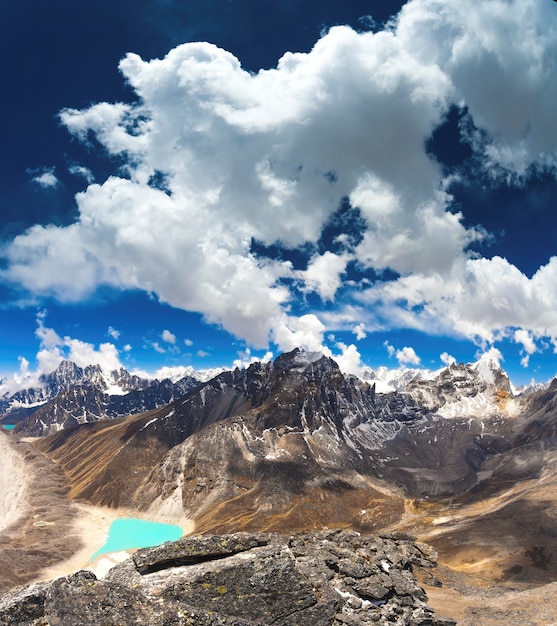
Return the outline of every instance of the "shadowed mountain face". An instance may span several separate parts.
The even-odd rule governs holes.
[[[266,364],[257,363],[246,369],[223,373],[166,406],[142,414],[72,427],[37,441],[35,446],[54,460],[70,481],[72,498],[84,498],[96,504],[132,507],[154,515],[193,518],[198,533],[310,531],[323,528],[347,528],[366,533],[400,531],[417,536],[439,549],[441,566],[437,577],[455,593],[436,607],[446,614],[452,614],[451,599],[459,598],[462,614],[474,614],[481,589],[496,586],[502,595],[557,581],[557,555],[554,546],[557,530],[557,383],[523,396],[513,396],[507,376],[494,364],[455,365],[433,375],[412,376],[401,391],[377,394],[373,385],[341,373],[336,364],[328,358],[295,351]],[[472,585],[475,591],[466,600],[461,594]],[[494,614],[502,610],[489,595]],[[503,622],[475,620],[463,624]],[[514,606],[520,606],[520,598],[513,596]]]
[[[111,387],[123,393],[146,386],[149,381],[128,373],[124,368],[110,372],[104,372],[99,365],[90,365],[82,369],[71,361],[64,360],[51,374],[41,376],[37,385],[11,394],[7,392],[0,399],[0,415],[20,407],[31,409],[36,408],[53,398],[67,391],[76,385],[80,385],[105,391]]]
[[[168,404],[199,384],[195,379],[185,379],[173,384],[170,380],[152,381],[140,388],[129,391],[125,394],[110,394],[97,387],[86,384],[73,385],[68,389],[34,410],[17,425],[16,432],[32,436],[44,436],[60,430],[81,424],[142,413]],[[7,417],[12,420],[13,412]]]
[[[167,406],[141,415],[64,430],[37,445],[63,465],[73,481],[73,495],[90,498],[99,503],[149,506],[151,499],[168,499],[169,492],[191,515],[213,502],[225,501],[260,491],[262,502],[273,488],[286,502],[312,488],[333,492],[361,489],[365,482],[382,482],[411,497],[451,497],[465,493],[477,483],[483,465],[492,457],[536,438],[544,430],[535,420],[542,421],[546,430],[553,428],[548,409],[556,390],[552,388],[522,399],[524,417],[507,419],[504,406],[510,396],[508,379],[499,370],[488,380],[470,366],[452,366],[433,379],[413,381],[404,393],[375,394],[374,387],[356,378],[343,376],[335,362],[325,357],[294,351],[266,364],[257,363],[246,369],[223,373]],[[482,415],[465,412],[479,405]]]

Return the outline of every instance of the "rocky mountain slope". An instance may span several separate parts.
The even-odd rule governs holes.
[[[334,361],[325,357],[294,351],[266,364],[257,363],[244,370],[223,373],[169,405],[138,416],[63,430],[36,445],[56,461],[72,481],[72,496],[114,506],[159,507],[195,518],[207,530],[227,531],[235,528],[281,524],[327,524],[340,508],[344,522],[374,528],[377,521],[400,515],[401,500],[381,497],[382,485],[402,496],[425,499],[461,496],[485,479],[484,465],[495,456],[514,450],[527,435],[530,419],[509,417],[522,412],[529,416],[540,403],[546,409],[554,388],[517,399],[511,396],[510,382],[498,367],[450,366],[432,379],[414,379],[403,392],[376,393],[374,386],[342,374]],[[324,504],[317,511],[314,505],[317,498]]]
[[[61,361],[57,368],[48,375],[42,375],[37,385],[11,393],[7,390],[0,401],[0,410],[5,413],[14,408],[31,408],[44,403],[76,385],[84,385],[100,389],[108,393],[123,394],[129,391],[146,385],[149,381],[130,374],[124,369],[106,372],[98,365],[90,365],[82,369],[71,361]]]
[[[170,404],[142,414],[74,426],[37,441],[34,448],[54,461],[70,484],[69,498],[142,511],[146,516],[194,519],[197,533],[264,532],[297,533],[336,527],[364,532],[402,532],[419,537],[439,550],[441,566],[435,576],[445,584],[443,590],[429,589],[440,614],[449,615],[458,606],[465,624],[520,623],[476,620],[478,600],[484,589],[493,588],[501,599],[557,581],[557,557],[553,556],[557,527],[557,383],[517,396],[501,368],[494,362],[450,366],[439,372],[405,377],[394,391],[379,393],[375,384],[342,374],[334,362],[323,356],[295,351],[266,364],[257,363],[244,370],[227,371],[194,388]],[[545,623],[525,620],[520,625]],[[519,607],[521,595],[512,600]]]
[[[102,581],[86,570],[48,583],[37,584],[6,595],[0,601],[0,623],[5,626],[55,624],[60,626],[130,624],[157,626],[176,624],[202,626],[292,626],[303,624],[330,626],[374,624],[408,626],[452,626],[454,620],[438,618],[426,603],[427,597],[416,581],[413,570],[417,568],[428,570],[435,566],[435,553],[429,546],[414,542],[403,536],[372,537],[345,531],[326,531],[307,535],[289,536],[243,533],[226,536],[191,537],[153,549],[140,550],[130,559],[112,569]]]

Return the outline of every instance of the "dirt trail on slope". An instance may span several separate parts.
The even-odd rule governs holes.
[[[3,481],[8,481],[17,486],[12,507],[6,507],[3,517],[7,524],[0,536],[0,592],[5,591],[17,585],[25,584],[34,579],[42,569],[75,552],[81,546],[80,539],[72,529],[77,512],[76,508],[66,497],[68,490],[64,475],[52,462],[34,449],[31,444],[5,435],[1,443],[3,450],[7,445],[11,447],[21,462],[11,466],[10,476],[3,476]]]

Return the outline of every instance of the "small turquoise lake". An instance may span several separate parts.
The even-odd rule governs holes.
[[[144,548],[156,546],[168,541],[174,541],[182,537],[183,532],[180,526],[143,520],[136,518],[120,518],[113,521],[110,526],[108,538],[105,544],[91,556],[91,561],[103,554],[137,548]]]
[[[3,424],[2,427],[3,428],[7,430],[11,430],[15,428],[16,425],[14,424]]]

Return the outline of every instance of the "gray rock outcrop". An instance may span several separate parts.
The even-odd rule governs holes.
[[[0,599],[0,626],[74,626],[78,624],[168,626],[266,626],[336,626],[347,625],[450,626],[456,624],[453,620],[437,617],[427,605],[426,595],[416,582],[412,569],[434,567],[436,556],[432,548],[402,535],[371,536],[338,529],[293,536],[239,533],[233,535],[189,537],[156,548],[140,550],[131,558],[111,570],[104,579],[98,580],[92,572],[84,571],[46,583],[39,583],[9,593]]]

